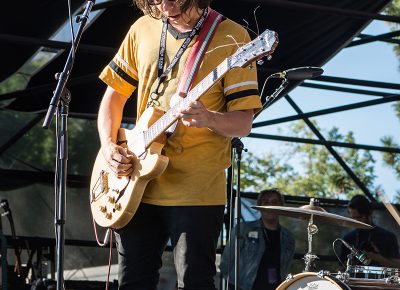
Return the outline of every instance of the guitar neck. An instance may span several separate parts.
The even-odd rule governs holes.
[[[270,55],[275,49],[278,43],[277,34],[273,31],[267,29],[255,39],[239,48],[235,53],[224,60],[187,94],[186,97],[179,101],[176,105],[171,108],[159,119],[155,123],[149,127],[147,131],[141,132],[143,135],[143,140],[142,144],[146,148],[148,148],[152,142],[170,127],[177,119],[174,115],[184,108],[187,108],[190,102],[197,100],[233,67],[245,67],[251,64],[251,62],[265,55]]]
[[[173,115],[179,112],[183,108],[187,108],[192,101],[196,101],[221,78],[227,73],[230,68],[230,56],[221,63],[212,71],[200,82],[181,100],[177,104],[172,107],[159,119],[144,132],[145,147],[148,148],[153,141],[164,132],[178,119]]]

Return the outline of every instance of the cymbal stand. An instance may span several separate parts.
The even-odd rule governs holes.
[[[318,256],[312,253],[312,245],[313,235],[317,233],[318,232],[318,228],[313,222],[313,215],[311,215],[307,228],[308,240],[308,252],[304,255],[305,267],[304,272],[314,272],[316,271],[316,267],[314,261],[319,258],[318,257]]]

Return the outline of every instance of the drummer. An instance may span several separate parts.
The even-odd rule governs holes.
[[[240,289],[245,290],[266,290],[275,289],[286,277],[289,272],[292,260],[294,255],[295,243],[293,235],[285,228],[279,224],[279,218],[277,214],[266,211],[262,211],[260,220],[241,223],[240,232],[240,261],[239,265],[240,275]],[[230,242],[225,248],[221,260],[220,269],[226,280],[229,273],[229,289],[234,289],[235,274],[235,267],[234,263],[235,249],[234,243],[235,239],[234,234],[232,234]],[[261,191],[257,200],[257,205],[262,206],[282,206],[284,202],[283,197],[277,189],[269,189]],[[235,228],[232,232],[235,233]]]
[[[355,195],[350,201],[347,208],[347,211],[350,217],[361,222],[369,224],[373,226],[373,229],[357,229],[352,231],[345,235],[343,239],[355,247],[356,249],[364,251],[371,260],[370,266],[376,266],[396,268],[400,268],[400,257],[398,244],[396,236],[391,232],[375,225],[372,220],[373,207],[370,201],[363,195]],[[342,261],[346,261],[349,251],[343,246],[341,256]],[[352,261],[352,265],[354,265],[357,261]]]

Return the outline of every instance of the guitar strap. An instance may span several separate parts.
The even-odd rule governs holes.
[[[201,63],[218,25],[222,19],[222,15],[210,8],[207,18],[203,26],[200,31],[199,35],[189,55],[186,63],[185,68],[180,78],[177,92],[180,97],[185,97],[190,90]],[[167,137],[171,136],[175,130],[178,123],[177,119],[166,131]]]
[[[206,21],[200,31],[198,38],[191,51],[185,66],[185,68],[180,80],[178,88],[179,95],[182,96],[186,95],[189,91],[196,75],[198,71],[199,65],[202,61],[204,57],[206,51],[210,43],[218,25],[222,19],[222,15],[210,8]]]

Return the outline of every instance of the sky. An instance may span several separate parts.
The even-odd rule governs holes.
[[[326,76],[331,76],[365,80],[386,82],[399,84],[400,78],[400,63],[393,51],[393,44],[382,42],[371,43],[342,49],[338,54],[322,67]],[[334,126],[338,127],[342,135],[353,130],[356,142],[360,144],[381,146],[380,138],[387,135],[393,136],[396,142],[400,144],[400,122],[396,117],[392,103],[363,108],[325,115],[315,118],[320,128],[328,130]],[[377,97],[324,90],[298,87],[290,93],[291,97],[304,112],[306,112],[375,99]],[[391,201],[397,190],[400,190],[400,184],[392,170],[384,166],[380,152],[371,151],[376,161],[375,172],[377,176],[375,186],[380,184]],[[270,152],[282,155],[282,141],[263,140],[252,138],[243,138],[242,140],[248,150],[253,153],[259,155],[265,152]],[[283,97],[281,99],[261,113],[255,122],[263,121],[297,114]],[[377,35],[390,32],[389,26],[384,21],[373,21],[362,33],[373,35]],[[278,130],[287,128],[289,122],[282,124],[253,129],[253,133],[282,135]],[[399,91],[393,90],[375,89],[381,91],[399,94]],[[368,90],[375,90],[371,87],[364,87],[348,86],[350,87]],[[324,83],[318,82],[319,84],[336,85],[332,83]],[[300,169],[299,164],[291,164]]]

